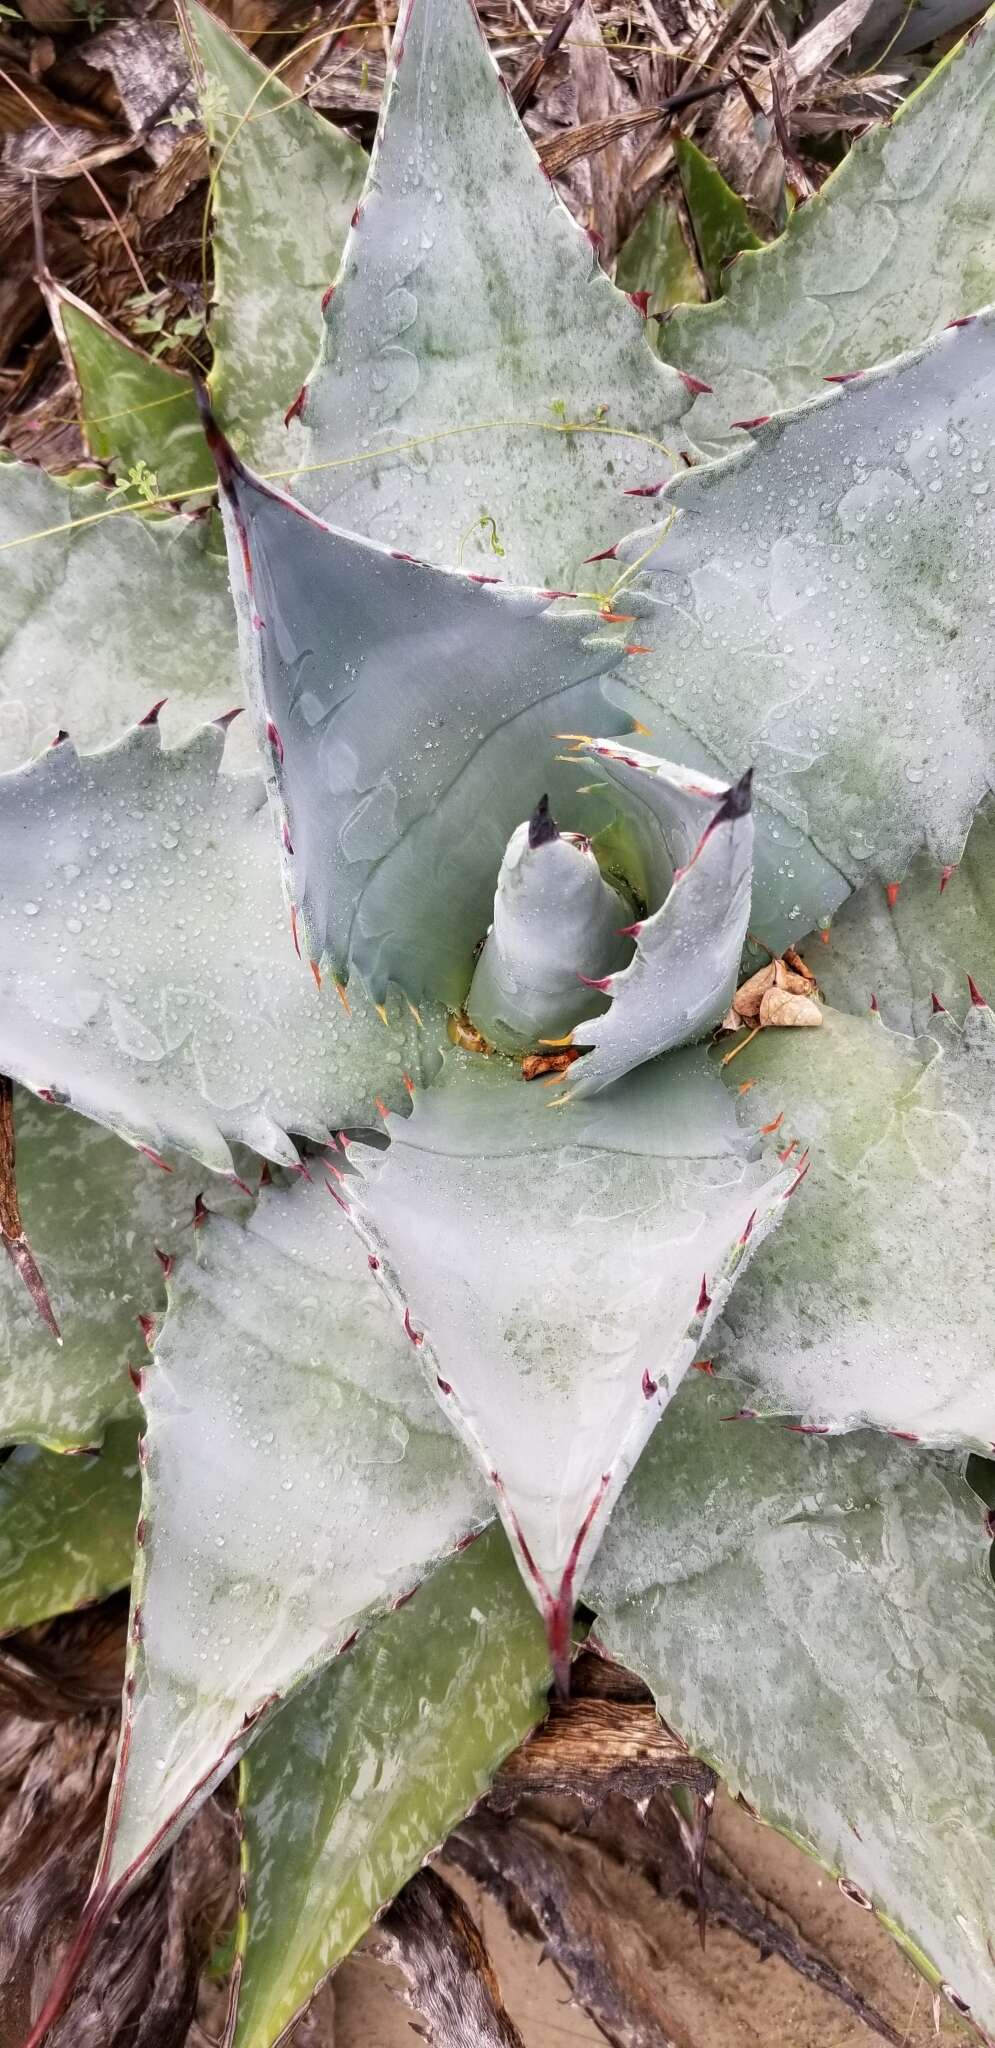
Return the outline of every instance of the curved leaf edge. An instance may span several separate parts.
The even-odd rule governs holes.
[[[175,1840],[189,1820],[243,1756],[244,1751],[287,1702],[334,1659],[348,1653],[390,1609],[390,1602],[367,1609],[359,1624],[328,1649],[308,1659],[285,1691],[264,1696],[245,1711],[242,1725],[142,1852],[113,1884],[107,1882],[128,1765],[139,1652],[142,1639],[142,1609],[147,1576],[146,1531],[155,1506],[149,1483],[147,1433],[138,1436],[138,1459],[141,1476],[141,1495],[136,1534],[118,1748],[108,1801],[104,1833],[91,1886],[73,1940],[57,1968],[40,2013],[23,2047],[38,2048],[66,2009],[94,1945],[123,1900]],[[433,1571],[463,1551],[489,1524],[473,1524],[447,1553],[434,1560]],[[431,1570],[404,1597],[411,1598],[432,1576]],[[155,1325],[146,1334],[150,1350],[155,1346]],[[143,1374],[137,1374],[138,1393],[141,1398]],[[229,2010],[229,2026],[234,2022],[234,2005]]]
[[[641,606],[641,622],[647,629],[652,622],[655,608],[650,586],[656,547],[664,547],[671,524],[708,492],[722,485],[729,474],[746,470],[801,419],[847,405],[854,390],[895,381],[906,371],[946,347],[956,346],[958,335],[980,324],[995,330],[995,304],[988,304],[948,322],[937,334],[878,363],[828,380],[830,388],[779,412],[738,423],[746,432],[745,444],[689,471],[680,471],[640,494],[652,498],[662,507],[659,524],[628,530],[602,552],[604,558],[628,562],[633,574],[642,571],[626,595]],[[956,845],[932,846],[926,837],[910,849],[898,873],[889,871],[882,877],[890,889],[902,880],[917,852],[925,849],[941,869],[957,867],[962,857],[972,821],[967,821]],[[762,787],[755,794],[790,825],[776,793]],[[839,865],[808,831],[810,841],[822,860],[834,869]],[[995,793],[995,781],[990,776],[988,789],[974,810]],[[799,943],[812,927],[798,934]],[[846,876],[851,895],[855,884]],[[665,552],[660,567],[667,566]]]
[[[911,1934],[888,1911],[854,1882],[843,1868],[827,1861],[809,1839],[785,1822],[758,1809],[741,1789],[736,1768],[704,1745],[682,1736],[691,1755],[709,1766],[721,1780],[729,1794],[759,1825],[770,1828],[824,1870],[836,1883],[842,1894],[861,1910],[871,1911],[933,1991],[944,1997],[953,2012],[968,2025],[985,2048],[995,2048],[995,2039],[971,2013],[968,2006]],[[614,1653],[599,1637],[597,1610],[588,1639],[593,1647],[609,1657]],[[980,1516],[980,1541],[990,1545],[993,1531],[989,1514]],[[639,1671],[637,1675],[654,1691],[649,1675]],[[964,1473],[964,1466],[951,1459],[956,1468]],[[665,1718],[658,1704],[661,1719]]]
[[[233,2048],[239,2014],[241,1983],[252,1932],[251,1907],[252,1868],[243,1816],[251,1796],[252,1766],[250,1758],[244,1756],[239,1763],[235,1810],[239,1844],[239,1881],[234,1956],[225,2023],[218,2048]],[[288,2048],[295,2031],[341,1965],[344,1955],[317,1978],[309,1995],[293,2010],[273,2044],[273,2048]],[[544,1724],[552,1705],[548,1699],[544,1711],[538,1712],[527,1728],[495,1757],[492,1778],[508,1758]],[[431,1864],[444,1847],[450,1833],[460,1821],[455,1820],[435,1842],[423,1848],[410,1867],[409,1875],[413,1877],[417,1869]],[[368,1909],[367,1927],[375,1926],[393,1904],[400,1886]],[[469,1819],[489,1796],[489,1785],[462,1812],[462,1820]],[[471,1541],[486,1533],[486,1527],[476,1531]],[[577,1630],[575,1639],[578,1643],[582,1632]]]
[[[903,123],[925,97],[928,102],[939,80],[949,72],[966,48],[987,30],[995,30],[995,7],[991,7],[941,58],[892,113],[870,124],[853,142],[851,147],[803,208],[806,230],[812,221],[828,209],[841,191],[845,201],[848,184],[864,159],[876,154],[885,135]],[[774,252],[784,252],[796,237],[801,218],[792,216],[781,234],[758,247],[744,249],[728,271],[721,296],[703,303],[683,302],[675,309],[684,324],[693,323],[700,333],[706,333],[709,319],[730,310],[755,274],[762,280],[764,259]],[[662,355],[669,360],[665,345],[667,328],[663,324],[659,330]]]

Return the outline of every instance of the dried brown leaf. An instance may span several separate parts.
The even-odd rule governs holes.
[[[426,1868],[407,1884],[379,1926],[375,1945],[404,1973],[407,2002],[417,2010],[424,2024],[419,2030],[434,2048],[524,2048],[521,2035],[509,2015],[477,1924],[457,1892],[434,1871]]]
[[[787,989],[775,986],[770,988],[762,998],[759,1013],[759,1023],[764,1028],[817,1028],[823,1025],[823,1013],[819,1004],[806,994],[794,993]]]
[[[759,1014],[762,998],[775,982],[776,964],[774,960],[753,974],[734,994],[730,1014],[737,1020],[731,1024],[727,1024],[727,1028],[736,1029],[744,1022],[755,1023]]]

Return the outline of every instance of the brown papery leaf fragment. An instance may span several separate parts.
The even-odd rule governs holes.
[[[772,961],[747,980],[735,993],[732,1000],[731,1013],[741,1022],[755,1022],[758,1016],[763,995],[773,986],[775,979],[776,963]],[[730,1028],[739,1028],[735,1023]]]
[[[761,1000],[759,1011],[759,1024],[764,1028],[775,1026],[782,1028],[819,1028],[823,1022],[823,1014],[819,1005],[808,995],[795,992],[775,985],[769,989]]]

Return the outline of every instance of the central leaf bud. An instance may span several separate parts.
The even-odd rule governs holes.
[[[508,1053],[523,1052],[548,1039],[566,1037],[580,1020],[602,1007],[589,985],[623,965],[632,949],[620,928],[626,921],[626,909],[616,891],[605,881],[588,841],[579,835],[561,834],[544,795],[530,818],[512,833],[498,874],[493,921],[478,960],[466,1007],[471,1021],[491,1044]]]

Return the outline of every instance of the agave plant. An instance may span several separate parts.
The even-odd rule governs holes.
[[[4,1627],[14,1628],[133,1579],[122,1730],[104,1842],[85,1918],[30,2037],[46,2037],[100,1928],[239,1758],[243,1888],[227,2041],[267,2048],[541,1715],[550,1674],[566,1689],[579,1593],[598,1641],[641,1673],[684,1738],[880,1915],[983,2040],[994,2026],[989,1578],[983,1456],[995,1447],[991,1238],[995,944],[991,883],[995,709],[990,678],[995,318],[995,36],[989,16],[767,247],[740,255],[723,298],[648,332],[542,174],[465,0],[405,0],[370,166],[200,11],[185,18],[214,155],[215,363],[207,393],[140,355],[50,278],[45,283],[98,453],[131,490],[1,467],[6,640],[2,661],[0,1068],[16,1082],[18,1205],[8,1173],[6,1312]],[[135,1317],[154,1356],[134,1370]]]

